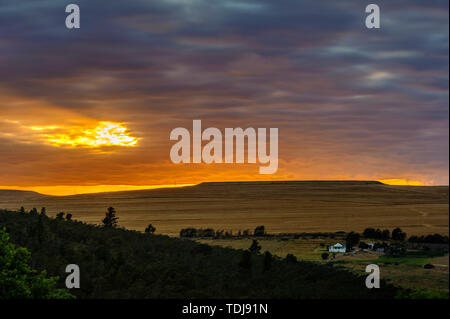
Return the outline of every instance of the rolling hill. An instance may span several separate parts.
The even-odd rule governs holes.
[[[17,209],[23,205],[26,209],[46,207],[50,217],[61,211],[73,214],[73,218],[90,223],[100,223],[108,206],[113,206],[118,213],[120,226],[141,231],[150,223],[157,227],[157,233],[177,235],[181,229],[187,227],[223,229],[235,231],[254,228],[258,225],[264,225],[269,233],[360,231],[367,227],[391,228],[400,227],[409,234],[424,234],[437,233],[448,234],[449,216],[448,210],[449,198],[449,186],[424,187],[408,186],[389,186],[378,182],[364,181],[316,181],[294,182],[249,182],[205,183],[190,187],[90,194],[66,196],[47,196],[31,192],[0,191],[0,208]]]
[[[37,200],[42,199],[46,197],[48,197],[48,195],[44,195],[36,192],[31,191],[11,190],[0,189],[0,202],[4,203],[9,202],[15,203],[20,202],[32,200]]]

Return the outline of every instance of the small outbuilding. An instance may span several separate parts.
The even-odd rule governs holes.
[[[336,243],[335,245],[331,246],[329,246],[329,252],[340,252],[345,253],[346,251],[346,245],[341,243]]]

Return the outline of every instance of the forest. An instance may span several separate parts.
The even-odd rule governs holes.
[[[177,298],[181,299],[194,298],[279,298],[294,299],[391,298],[404,293],[395,287],[382,281],[380,289],[366,289],[365,278],[340,267],[297,260],[291,256],[284,258],[273,256],[269,252],[261,253],[257,250],[239,250],[206,245],[191,240],[129,230],[119,227],[117,217],[107,213],[102,226],[83,223],[62,214],[54,218],[48,217],[43,209],[40,213],[35,209],[29,212],[0,210],[0,228],[5,235],[0,248],[1,252],[11,251],[13,245],[17,249],[25,249],[29,255],[28,266],[37,273],[51,278],[46,281],[48,287],[54,284],[54,292],[27,296],[33,298],[77,297],[82,299],[99,298]],[[65,289],[65,269],[68,264],[77,264],[80,269],[81,282],[79,289]],[[2,289],[0,298],[11,298],[10,291]],[[11,285],[10,278],[0,277],[0,286],[4,287],[7,281]],[[0,267],[5,267],[0,260]]]

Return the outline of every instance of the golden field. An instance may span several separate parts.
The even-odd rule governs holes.
[[[221,229],[237,231],[247,229],[253,230],[257,225],[265,225],[267,233],[333,232],[340,231],[361,231],[367,227],[392,229],[399,226],[410,235],[423,235],[432,233],[449,234],[449,186],[424,187],[418,186],[390,186],[375,182],[234,182],[232,183],[204,183],[199,185],[180,188],[144,190],[65,196],[49,196],[31,192],[0,190],[0,208],[17,210],[22,205],[26,209],[46,207],[48,216],[52,216],[61,211],[73,214],[73,218],[90,223],[100,223],[108,206],[113,206],[118,214],[120,226],[141,231],[150,223],[156,227],[158,233],[177,236],[182,228],[188,227]]]

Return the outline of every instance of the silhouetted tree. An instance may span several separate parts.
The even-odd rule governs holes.
[[[61,219],[59,220],[64,219],[64,212],[60,212],[56,215],[56,219]]]
[[[382,231],[379,229],[370,228],[366,228],[363,233],[363,237],[368,238],[376,239],[389,240],[390,236],[390,233],[388,229],[386,229]]]
[[[105,217],[102,221],[104,225],[104,227],[111,228],[113,228],[117,226],[118,222],[118,217],[116,217],[116,212],[114,208],[113,207],[109,207],[106,212]]]
[[[385,240],[389,240],[390,238],[390,232],[387,228],[386,230],[383,230],[381,234],[381,238],[379,239]]]
[[[66,220],[70,221],[71,219],[72,221],[72,217],[73,215],[69,213],[67,213],[66,216]]]
[[[150,224],[146,227],[145,232],[146,233],[153,234],[156,230],[156,228],[151,224]]]
[[[358,244],[360,239],[360,235],[359,234],[354,232],[351,232],[347,235],[346,240],[346,245],[348,249],[352,249],[354,246]]]
[[[366,228],[363,232],[363,237],[368,238],[376,238],[376,230],[373,228]]]
[[[23,214],[24,212],[25,214],[25,210],[23,206],[21,207],[20,208],[19,212]]]
[[[254,236],[264,236],[265,234],[265,228],[262,224],[261,226],[257,226],[254,231]]]
[[[253,241],[249,249],[250,252],[253,253],[259,253],[261,249],[261,246],[259,245],[257,240],[253,240]]]
[[[401,229],[397,227],[392,232],[392,239],[395,240],[400,241],[404,241],[406,238],[407,234],[401,230]]]
[[[40,214],[46,216],[46,209],[47,208],[43,207],[42,206]]]

